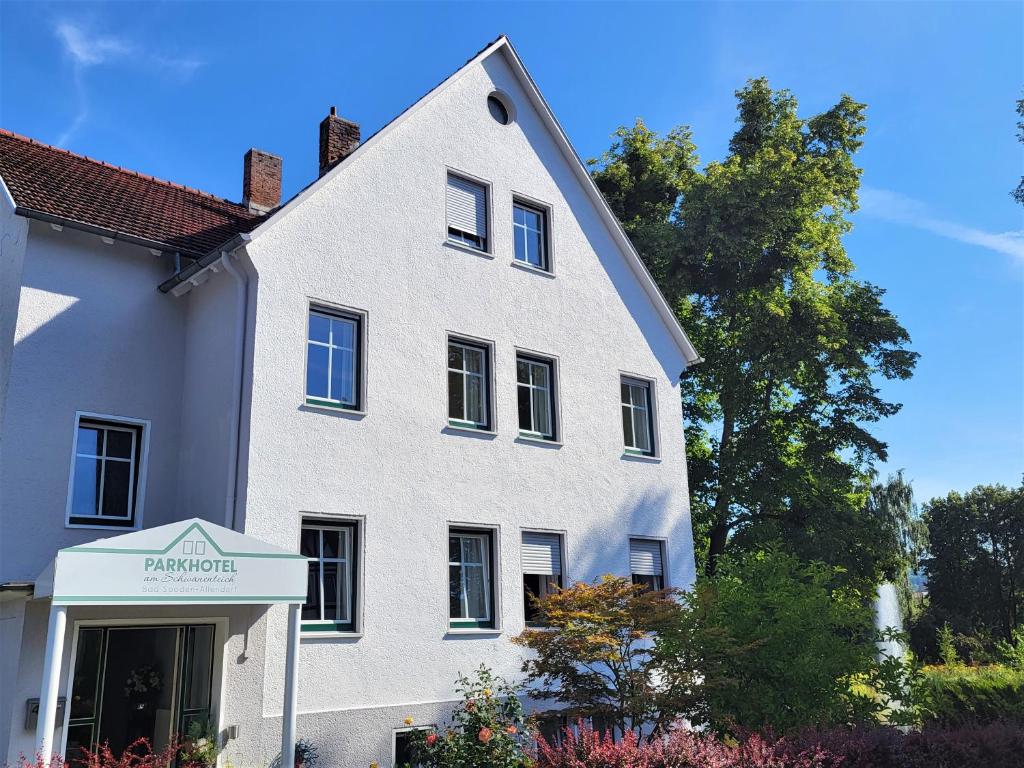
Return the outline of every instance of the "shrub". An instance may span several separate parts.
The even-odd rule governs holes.
[[[675,672],[672,679],[686,678],[685,682],[671,685],[658,684],[666,679],[666,659],[658,654],[659,647],[652,642],[657,633],[679,625],[685,614],[673,591],[651,591],[624,578],[607,575],[593,584],[579,582],[537,601],[544,628],[526,630],[513,641],[536,652],[522,666],[529,682],[535,686],[530,693],[533,698],[557,702],[562,708],[557,712],[572,719],[597,717],[623,731],[634,730],[639,734],[646,723],[658,732],[681,716],[688,716],[692,707],[692,688],[700,673],[688,667]]]
[[[453,713],[450,725],[441,733],[434,731],[414,731],[411,740],[418,764],[428,768],[524,768],[527,759],[524,747],[528,738],[527,728],[518,690],[490,672],[485,666],[481,666],[472,679],[460,675],[456,688],[463,700]],[[411,724],[411,717],[405,724]]]
[[[45,768],[46,762],[42,754],[38,752],[33,758],[29,758],[22,754],[19,756],[18,761],[12,768]],[[51,757],[49,764],[49,768],[64,768],[64,762],[63,758],[60,754],[54,753]],[[5,763],[5,768],[10,768],[9,764]]]
[[[913,667],[908,661],[886,656],[880,662],[867,596],[841,582],[836,568],[820,563],[806,563],[785,552],[772,549],[735,558],[723,558],[715,577],[699,583],[690,595],[684,621],[658,637],[661,656],[681,660],[667,669],[681,668],[685,680],[693,669],[703,673],[703,683],[693,691],[697,704],[688,719],[723,733],[773,730],[780,733],[799,728],[886,722],[904,725],[918,720]]]
[[[926,703],[926,723],[950,727],[973,723],[984,723],[1002,719],[1024,723],[1024,671],[1000,665],[977,667],[957,665],[924,667],[922,686]]]
[[[130,744],[119,756],[110,749],[109,743],[98,745],[93,749],[82,748],[81,758],[67,760],[67,763],[77,768],[165,768],[176,761],[178,754],[178,745],[172,742],[160,751],[154,752],[149,739],[141,738]],[[180,765],[193,768],[193,764],[183,761]]]
[[[641,744],[634,734],[628,734],[618,744],[581,723],[577,729],[567,729],[561,743],[553,745],[541,739],[538,744],[535,768],[1019,768],[1024,742],[1024,727],[1001,723],[967,727],[949,731],[931,730],[906,734],[891,728],[850,729],[838,728],[821,731],[803,731],[778,739],[755,734],[736,740],[725,741],[710,734],[679,729],[671,732],[663,739]]]

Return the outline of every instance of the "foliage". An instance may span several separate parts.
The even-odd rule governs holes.
[[[1016,105],[1016,109],[1019,119],[1017,123],[1018,133],[1018,138],[1021,143],[1024,143],[1024,99],[1018,99]],[[1024,205],[1024,177],[1023,175],[1020,182],[1011,194],[1016,201]]]
[[[18,761],[12,768],[48,768],[65,768],[65,762],[62,756],[57,753],[53,753],[49,761],[46,761],[42,753],[38,753],[32,758],[28,758],[23,754],[19,755]],[[4,768],[10,768],[10,763],[4,763]]]
[[[781,550],[723,558],[715,578],[702,580],[687,599],[688,611],[674,629],[662,632],[658,639],[659,659],[677,659],[677,663],[665,663],[667,681],[674,686],[676,671],[682,669],[684,680],[695,671],[703,674],[703,681],[692,693],[696,701],[688,719],[726,734],[750,730],[784,732],[803,727],[877,722],[912,723],[918,719],[916,672],[911,661],[880,655],[876,642],[882,638],[871,627],[871,612],[864,595],[837,580],[834,567],[818,563],[808,564]]]
[[[1012,720],[1024,725],[1024,671],[1001,665],[992,665],[973,667],[958,664],[953,666],[932,666],[923,668],[923,688],[927,706],[926,723],[950,727],[971,723],[984,723],[999,720]]]
[[[996,646],[997,651],[1008,666],[1021,672],[1024,673],[1024,624],[1013,629],[1011,633],[1011,642],[1003,641],[997,641]]]
[[[953,633],[947,622],[940,629],[937,634],[937,640],[939,657],[942,663],[948,667],[955,667],[961,663],[955,646]]]
[[[79,768],[165,768],[176,760],[178,749],[177,743],[171,743],[155,753],[150,742],[147,738],[141,738],[128,745],[120,755],[114,755],[107,741],[93,749],[82,748],[81,757],[69,761]],[[193,768],[192,764],[183,761],[182,767]]]
[[[518,689],[510,685],[502,678],[494,676],[485,666],[480,666],[472,679],[460,675],[456,688],[463,700],[453,713],[450,725],[441,734],[433,729],[413,731],[410,738],[419,764],[428,768],[521,768],[527,764],[525,745],[528,739],[526,724]]]
[[[896,474],[890,475],[884,483],[875,483],[871,485],[865,507],[866,513],[881,526],[889,543],[890,562],[878,561],[883,570],[882,577],[896,586],[901,614],[905,619],[917,612],[910,580],[911,574],[919,568],[921,557],[927,545],[927,529],[915,505],[912,486],[900,469]]]
[[[963,495],[954,492],[943,498],[932,499],[923,509],[923,518],[928,530],[928,549],[922,561],[928,584],[928,606],[917,624],[929,630],[948,623],[955,636],[961,657],[973,662],[991,660],[995,655],[996,641],[1010,642],[1013,630],[1024,622],[1024,485],[1019,487],[1010,489],[1000,485],[977,487]],[[930,632],[917,632],[915,650],[925,658],[935,658],[936,648],[927,644]]]
[[[313,743],[306,739],[300,739],[296,742],[295,749],[295,764],[301,765],[305,768],[315,768],[319,761],[320,757],[319,751]]]
[[[739,123],[725,160],[698,168],[688,128],[678,128],[663,139],[640,123],[619,130],[612,148],[594,166],[593,175],[706,361],[688,371],[681,383],[695,532],[708,574],[727,547],[756,549],[767,541],[781,540],[803,557],[845,566],[847,577],[875,581],[891,552],[883,529],[864,509],[867,473],[873,460],[885,457],[885,446],[866,427],[900,408],[880,397],[876,379],[908,379],[918,356],[907,350],[908,334],[882,303],[883,290],[857,279],[841,239],[852,228],[847,216],[855,210],[861,170],[853,163],[864,133],[864,106],[845,95],[829,110],[804,120],[797,115],[797,101],[787,90],[774,91],[760,78],[737,92]]]
[[[193,720],[187,729],[186,736],[179,749],[179,754],[183,763],[196,766],[215,766],[220,750],[218,735],[216,728],[212,722],[207,721]]]
[[[536,652],[524,662],[523,670],[532,685],[531,697],[560,704],[559,714],[575,719],[596,717],[624,731],[640,731],[646,723],[658,733],[692,708],[692,685],[658,685],[665,666],[652,639],[658,633],[679,624],[684,610],[671,591],[652,591],[621,577],[605,576],[594,584],[578,583],[538,600],[538,608],[544,628],[526,630],[513,641]]]
[[[810,730],[779,738],[754,734],[735,740],[722,740],[711,734],[678,729],[671,732],[664,740],[642,743],[629,735],[616,744],[581,723],[577,729],[567,729],[561,743],[553,745],[541,740],[538,746],[536,768],[1017,768],[1024,745],[1024,726],[999,723],[948,730],[936,729],[905,733],[889,728]]]

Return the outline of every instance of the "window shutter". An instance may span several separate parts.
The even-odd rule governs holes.
[[[562,570],[561,557],[560,537],[556,534],[529,532],[522,532],[522,568],[524,574],[551,575],[560,575]]]
[[[653,540],[639,539],[630,539],[630,559],[631,573],[635,575],[663,576],[662,551],[661,542]]]
[[[486,211],[486,192],[484,187],[449,174],[447,188],[447,208],[448,226],[482,238],[487,238]]]

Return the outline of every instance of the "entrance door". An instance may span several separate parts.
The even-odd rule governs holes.
[[[82,748],[107,742],[115,755],[119,755],[131,744],[141,738],[147,739],[155,751],[165,748],[175,736],[185,733],[193,721],[209,721],[212,689],[214,625],[209,625],[166,626],[83,627],[79,630],[65,754],[71,760],[79,758]]]

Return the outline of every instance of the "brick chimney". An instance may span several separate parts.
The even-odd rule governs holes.
[[[243,203],[253,211],[264,213],[275,208],[280,204],[282,175],[282,158],[255,148],[251,148],[244,156],[243,189]]]
[[[359,125],[337,116],[336,108],[332,106],[329,114],[319,125],[319,175],[323,176],[328,170],[352,153],[358,147],[360,140],[360,130]]]

